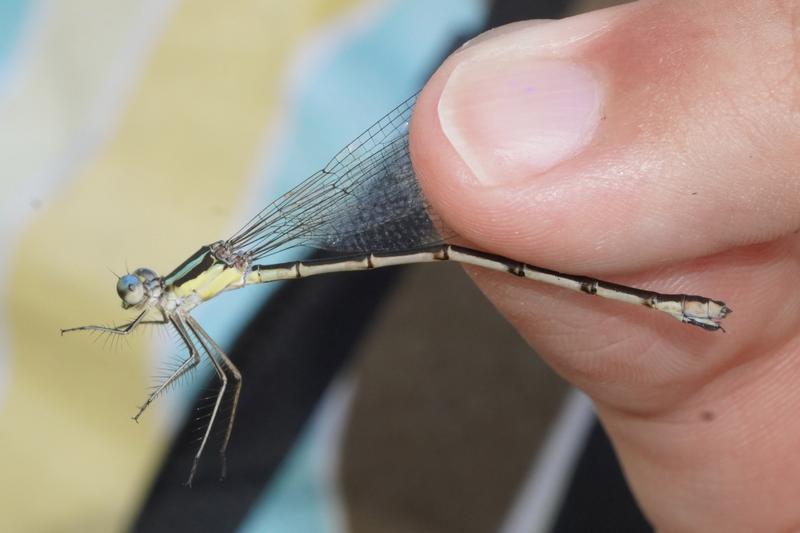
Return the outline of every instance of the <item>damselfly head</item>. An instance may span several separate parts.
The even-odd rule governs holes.
[[[145,268],[140,268],[135,270],[133,274],[128,274],[119,278],[116,287],[117,292],[122,301],[122,307],[126,309],[140,305],[148,296],[150,286],[152,282],[158,279],[157,274],[152,270]]]

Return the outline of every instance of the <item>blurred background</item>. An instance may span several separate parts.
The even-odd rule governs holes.
[[[338,533],[361,532],[431,532],[648,531],[586,398],[572,391],[543,364],[454,265],[432,265],[312,278],[222,294],[194,314],[244,372],[244,390],[228,456],[228,478],[219,482],[220,463],[213,450],[206,454],[193,488],[184,487],[196,446],[197,410],[213,383],[209,371],[154,403],[137,424],[130,420],[162,367],[175,358],[175,339],[150,330],[121,340],[78,334],[60,337],[59,328],[88,324],[122,323],[130,316],[120,308],[113,275],[145,265],[164,275],[204,244],[227,237],[271,199],[323,166],[342,146],[415,91],[454,48],[488,28],[527,18],[558,18],[620,2],[549,0],[243,0],[232,2],[201,0],[3,0],[0,4],[0,236],[4,253],[0,257],[0,532],[217,531]]]

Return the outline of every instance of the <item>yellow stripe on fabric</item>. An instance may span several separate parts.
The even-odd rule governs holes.
[[[308,0],[288,2],[191,0],[182,4],[166,28],[110,142],[77,179],[24,232],[12,259],[8,303],[12,375],[8,396],[0,414],[0,468],[2,472],[0,530],[54,530],[113,531],[123,528],[148,485],[163,447],[148,412],[139,426],[128,419],[145,397],[149,371],[145,337],[137,335],[119,351],[85,336],[59,337],[58,328],[79,324],[117,321],[125,316],[113,291],[115,280],[105,267],[124,271],[125,265],[153,267],[163,275],[205,243],[218,239],[229,227],[232,206],[236,205],[273,110],[275,94],[292,53],[303,37],[356,0]]]

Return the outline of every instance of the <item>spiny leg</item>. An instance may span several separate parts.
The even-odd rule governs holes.
[[[193,330],[201,334],[212,348],[221,358],[224,366],[229,370],[233,379],[234,394],[231,411],[223,443],[220,449],[220,456],[222,464],[222,470],[221,477],[225,478],[227,469],[226,456],[226,451],[230,440],[235,419],[242,386],[242,377],[241,373],[238,369],[224,352],[203,328],[191,317],[187,317]]]
[[[120,335],[127,335],[137,327],[144,324],[158,324],[162,325],[167,323],[168,319],[162,314],[162,320],[143,320],[144,317],[149,310],[150,309],[145,309],[132,321],[117,327],[111,327],[95,325],[91,325],[69,328],[65,329],[61,329],[61,334],[77,331],[98,331],[104,333],[108,333]]]
[[[150,393],[144,404],[140,406],[137,414],[131,418],[138,423],[139,418],[151,403],[165,390],[179,378],[196,367],[200,361],[199,355],[196,349],[182,334],[174,320],[170,318],[170,322],[175,327],[188,349],[189,355],[169,377],[165,380],[154,390]]]
[[[149,309],[145,309],[132,321],[117,327],[109,327],[96,325],[92,325],[70,328],[61,330],[61,334],[77,331],[96,331],[118,335],[127,335],[140,325],[147,324],[152,324],[163,325],[169,322],[167,316],[161,310],[162,318],[159,320],[143,320]],[[139,418],[148,405],[154,400],[156,396],[162,392],[163,388],[179,376],[173,374],[162,387],[160,387],[156,392],[151,394],[145,404],[139,408],[139,411],[132,419],[138,422]],[[187,368],[180,373],[184,373],[189,369]],[[192,359],[189,359],[183,363],[185,364]],[[195,355],[195,359],[199,360],[199,357]]]
[[[198,332],[202,330],[196,322],[191,317],[187,317],[187,325],[194,335],[202,347],[206,355],[212,364],[221,382],[221,386],[216,398],[209,420],[200,445],[194,457],[189,477],[185,484],[190,487],[196,473],[200,458],[208,441],[212,429],[228,384],[228,378],[219,362],[214,358],[204,340],[207,335],[203,330],[203,334]],[[176,326],[182,329],[187,338],[189,337],[180,321],[176,320]]]

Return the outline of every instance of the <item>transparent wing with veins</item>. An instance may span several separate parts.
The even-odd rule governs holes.
[[[251,259],[256,260],[288,248],[303,246],[338,252],[385,252],[437,244],[452,234],[431,210],[423,196],[411,163],[408,141],[408,125],[416,100],[414,95],[381,119],[336,155],[325,167],[267,206],[226,242],[233,252],[248,252]]]

